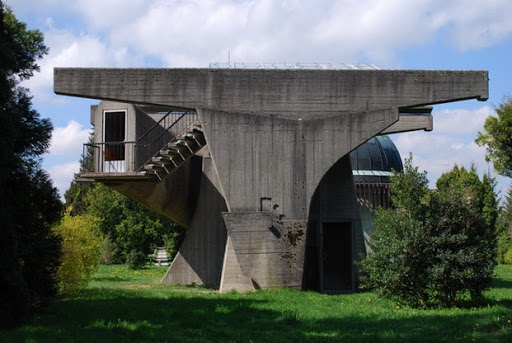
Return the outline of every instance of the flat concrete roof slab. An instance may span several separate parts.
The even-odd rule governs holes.
[[[488,100],[488,71],[400,70],[276,70],[254,69],[150,69],[56,68],[54,72],[54,91],[58,94],[87,98],[192,109],[204,108],[223,111],[305,119],[388,108],[422,106],[469,99]]]

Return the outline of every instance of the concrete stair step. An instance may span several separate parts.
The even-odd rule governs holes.
[[[167,155],[160,155],[152,158],[152,162],[156,163],[160,163],[167,166],[167,165],[177,167],[182,160],[179,156],[178,158]]]
[[[152,157],[150,161],[144,165],[144,170],[145,170],[153,174],[161,181],[184,163],[189,158],[202,148],[206,143],[200,122],[196,121],[180,134],[179,134],[153,157]]]

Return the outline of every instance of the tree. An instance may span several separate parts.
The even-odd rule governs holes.
[[[58,267],[60,255],[60,241],[51,231],[51,224],[60,218],[61,206],[57,191],[52,185],[47,173],[40,169],[40,156],[48,150],[52,128],[51,122],[47,119],[41,119],[38,113],[31,108],[31,98],[28,90],[20,86],[20,82],[29,78],[39,69],[36,61],[47,53],[48,49],[44,44],[42,32],[35,30],[27,30],[25,23],[17,21],[13,13],[0,2],[0,125],[2,132],[0,140],[0,284],[3,291],[0,294],[0,326],[9,326],[17,323],[33,308],[55,295],[57,288],[56,271]]]
[[[468,170],[455,166],[451,172],[443,174],[436,183],[437,191],[432,194],[429,205],[430,215],[426,224],[426,228],[432,247],[430,265],[426,270],[433,287],[430,297],[436,300],[443,305],[456,305],[460,296],[467,292],[474,299],[480,297],[484,290],[490,287],[496,262],[496,240],[495,225],[497,217],[497,203],[494,188],[494,180],[487,175],[480,180],[474,167]]]
[[[418,168],[412,166],[412,156],[404,162],[404,169],[402,173],[395,173],[391,178],[391,200],[393,207],[388,209],[378,208],[373,224],[375,228],[371,235],[370,246],[372,253],[368,254],[361,262],[361,266],[366,275],[363,279],[362,286],[373,289],[380,295],[388,298],[400,300],[413,306],[425,305],[428,299],[425,290],[427,286],[427,281],[423,276],[425,266],[424,257],[427,246],[423,224],[426,217],[426,203],[428,203],[428,180],[425,172],[419,172]]]
[[[65,201],[65,208],[71,208],[71,215],[80,215],[85,213],[87,209],[87,205],[84,200],[89,189],[93,187],[92,182],[78,182],[79,174],[75,174],[74,179],[71,183],[70,186],[66,191],[64,195]],[[91,146],[94,142],[94,131],[91,131],[87,148],[82,155],[80,161],[80,173],[89,172],[94,172],[94,148]]]
[[[495,225],[497,214],[497,205],[493,179],[487,176],[480,180],[474,168],[468,170],[455,166],[451,172],[443,174],[436,184],[438,190],[428,191],[426,174],[419,172],[417,167],[412,166],[411,156],[404,164],[404,172],[395,174],[391,179],[391,194],[392,209],[378,209],[374,223],[375,228],[370,245],[373,253],[364,258],[361,264],[366,274],[363,285],[372,288],[383,296],[403,302],[415,307],[456,306],[462,298],[479,298],[484,290],[490,287],[496,259]]]
[[[175,244],[174,240],[180,240],[181,235],[172,234],[183,231],[173,223],[166,219],[150,211],[142,205],[131,200],[122,194],[102,184],[96,184],[88,190],[84,200],[87,205],[86,213],[91,215],[100,219],[100,224],[99,228],[104,238],[109,240],[110,249],[114,252],[113,263],[125,263],[128,257],[133,250],[147,254],[151,252],[156,245],[163,245],[165,242],[164,238],[173,240],[170,244]]]
[[[492,161],[498,174],[508,177],[512,177],[512,98],[509,97],[504,99],[500,105],[496,109],[497,117],[493,116],[489,116],[486,120],[484,126],[484,132],[479,132],[476,140],[474,141],[480,146],[486,146],[486,161]]]

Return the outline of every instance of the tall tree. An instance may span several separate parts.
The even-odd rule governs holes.
[[[492,161],[497,172],[501,175],[508,177],[512,177],[512,98],[509,97],[502,101],[502,102],[496,109],[497,116],[489,116],[486,120],[484,126],[484,132],[479,132],[475,142],[480,146],[486,146],[486,161]]]
[[[47,174],[40,168],[40,156],[48,150],[52,128],[51,122],[47,119],[41,119],[38,113],[32,109],[31,97],[28,90],[20,86],[20,82],[29,78],[39,69],[36,61],[44,56],[49,49],[44,45],[42,32],[35,30],[28,30],[25,24],[17,20],[11,10],[0,1],[0,126],[2,130],[0,137],[0,285],[2,289],[0,293],[0,326],[8,326],[16,323],[34,307],[55,294],[57,285],[55,277],[60,255],[60,243],[58,238],[51,233],[50,225],[60,217],[61,206],[57,191],[53,186]]]

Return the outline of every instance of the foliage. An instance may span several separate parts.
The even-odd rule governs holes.
[[[165,235],[178,239],[178,236],[172,236],[174,232],[178,232],[179,228],[173,223],[157,215],[141,205],[131,200],[122,194],[107,187],[101,184],[96,184],[88,190],[84,200],[87,205],[87,213],[99,218],[100,220],[100,231],[104,237],[109,236],[112,259],[111,257],[111,263],[125,263],[132,250],[136,250],[146,254],[151,253],[155,246],[161,246],[164,242]]]
[[[498,266],[494,285],[485,295],[485,301],[478,306],[420,311],[378,297],[372,292],[325,296],[317,293],[288,289],[242,293],[230,292],[222,294],[208,289],[177,286],[164,286],[159,283],[167,267],[149,266],[141,270],[130,270],[124,266],[114,265],[108,266],[100,265],[87,290],[78,296],[60,301],[48,315],[37,317],[15,330],[0,332],[0,342],[69,342],[76,341],[91,342],[283,342],[351,342],[509,342],[512,335],[512,293],[509,286],[512,281],[512,266]]]
[[[175,226],[173,231],[169,233],[164,234],[163,239],[166,250],[169,260],[173,260],[177,253],[181,244],[184,240],[186,231],[178,226]]]
[[[362,267],[366,274],[363,285],[372,288],[379,294],[397,300],[415,307],[456,306],[463,297],[479,298],[484,290],[490,286],[495,260],[495,250],[496,246],[494,226],[497,215],[497,205],[494,190],[494,180],[485,175],[481,181],[473,167],[470,171],[455,166],[451,172],[442,175],[437,183],[437,191],[428,192],[426,174],[419,172],[417,167],[412,167],[412,156],[404,164],[404,172],[392,175],[391,186],[393,208],[378,210],[374,223],[375,228],[370,245],[373,253],[368,255],[362,262]]]
[[[87,207],[85,200],[87,192],[93,187],[93,184],[89,182],[78,182],[79,174],[75,174],[74,180],[70,183],[70,187],[66,191],[64,195],[66,208],[72,208],[72,212],[71,215],[80,215],[86,213]],[[94,171],[93,158],[93,152],[90,146],[81,157],[80,162],[80,173]],[[94,131],[91,131],[88,144],[94,143]]]
[[[100,259],[101,238],[99,237],[98,226],[99,220],[86,214],[78,216],[70,216],[71,209],[68,209],[59,225],[54,227],[54,232],[62,238],[62,249],[63,253],[61,265],[58,271],[58,275],[60,283],[60,289],[62,293],[67,295],[76,293],[84,288],[87,284],[91,276],[97,269]]]
[[[509,189],[505,197],[505,204],[499,213],[497,225],[497,245],[498,263],[505,263],[512,264],[512,188]]]
[[[428,180],[425,172],[419,172],[417,167],[413,167],[411,157],[405,161],[403,172],[394,174],[391,178],[391,198],[394,208],[390,209],[378,208],[373,225],[375,229],[372,233],[372,239],[369,243],[372,253],[366,256],[361,262],[361,266],[366,275],[363,279],[363,287],[372,288],[379,294],[388,298],[395,298],[414,306],[426,303],[426,297],[427,279],[423,276],[426,266],[425,257],[428,246],[423,228],[426,216],[426,204],[428,200]]]
[[[56,272],[59,264],[60,253],[59,238],[51,234],[51,224],[60,218],[61,206],[57,192],[47,174],[40,168],[40,156],[47,151],[50,141],[52,126],[48,119],[41,119],[38,113],[32,109],[31,97],[28,90],[20,86],[20,82],[29,78],[39,69],[36,61],[47,53],[48,49],[44,44],[42,32],[35,30],[27,30],[25,23],[19,22],[11,11],[0,1],[0,126],[2,130],[0,137],[0,236],[0,284],[3,290],[0,294],[0,326],[14,325],[30,311],[55,295],[57,288]]]
[[[133,249],[127,256],[127,263],[129,268],[135,270],[143,268],[146,265],[147,261],[147,255],[142,252],[135,249]]]
[[[486,146],[486,161],[492,161],[497,172],[501,175],[509,177],[512,177],[512,98],[505,98],[502,102],[496,109],[497,117],[493,116],[489,116],[486,120],[484,126],[484,132],[479,132],[475,142],[480,146]]]
[[[481,181],[473,167],[470,171],[456,166],[451,172],[443,174],[436,183],[437,191],[432,194],[430,205],[431,215],[425,226],[432,244],[430,266],[427,271],[435,293],[430,295],[444,305],[456,305],[460,295],[467,291],[473,299],[480,297],[483,291],[490,287],[494,268],[496,264],[496,243],[495,224],[497,216],[497,204],[494,189],[494,181],[489,177],[484,175]]]
[[[101,260],[103,264],[108,265],[115,263],[114,262],[114,257],[117,253],[116,248],[109,234],[103,236],[101,247]]]

